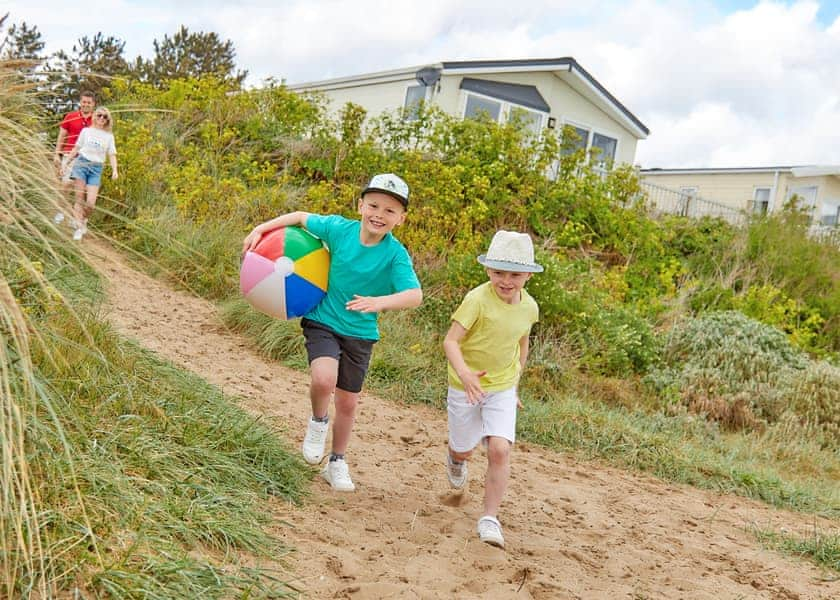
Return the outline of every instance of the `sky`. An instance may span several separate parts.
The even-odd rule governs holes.
[[[840,0],[757,1],[743,0],[431,0],[183,0],[109,0],[98,4],[48,0],[0,0],[0,15],[10,12],[8,23],[37,25],[48,52],[71,49],[76,39],[102,32],[125,41],[125,58],[153,57],[153,41],[174,33],[184,24],[191,32],[213,32],[234,43],[238,68],[250,72],[245,85],[256,86],[269,77],[294,83],[456,60],[573,57],[650,129],[650,135],[637,146],[636,163],[646,168],[840,165]]]

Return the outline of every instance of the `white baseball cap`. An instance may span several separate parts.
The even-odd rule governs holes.
[[[543,267],[537,264],[534,259],[534,250],[531,238],[527,233],[521,233],[501,230],[496,232],[492,239],[487,253],[478,256],[478,262],[484,266],[495,270],[519,272],[538,273],[543,271]]]
[[[409,189],[408,185],[403,179],[396,175],[391,173],[375,175],[370,181],[361,194],[362,197],[369,192],[375,191],[384,193],[393,197],[403,204],[404,208],[408,208]]]

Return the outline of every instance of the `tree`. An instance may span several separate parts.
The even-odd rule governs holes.
[[[29,84],[37,84],[41,78],[38,73],[39,69],[44,58],[41,53],[45,45],[36,26],[29,27],[25,21],[19,25],[15,24],[11,25],[0,41],[0,61],[13,61],[17,63],[15,67],[22,77],[23,81]],[[9,15],[8,12],[0,20],[0,32]]]
[[[138,57],[135,63],[135,70],[140,78],[159,87],[164,81],[179,78],[199,78],[205,75],[214,75],[239,87],[247,75],[247,71],[238,71],[234,62],[235,54],[233,43],[229,40],[222,42],[217,33],[191,32],[183,25],[171,38],[166,34],[162,41],[154,40],[155,55],[153,60],[148,61]]]
[[[25,21],[18,25],[14,24],[10,26],[4,39],[0,44],[0,59],[9,60],[21,59],[35,61],[41,61],[44,57],[40,54],[45,45],[41,38],[41,34],[38,30],[37,26],[28,27]],[[0,22],[0,27],[8,15],[8,13]]]
[[[113,36],[105,36],[99,31],[93,38],[83,37],[74,45],[70,54],[61,49],[53,55],[46,70],[48,84],[47,105],[50,110],[60,113],[69,110],[75,103],[81,90],[91,90],[100,98],[102,91],[114,77],[128,76],[131,72],[130,66],[123,56],[125,42]]]

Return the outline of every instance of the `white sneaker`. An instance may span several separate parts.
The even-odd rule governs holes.
[[[504,549],[504,540],[500,523],[495,517],[489,516],[484,516],[479,519],[477,526],[478,535],[481,541]]]
[[[302,446],[302,453],[306,462],[310,464],[319,464],[324,456],[325,443],[329,426],[329,422],[319,422],[315,421],[310,418],[308,424],[307,431]]]
[[[87,232],[87,230],[85,226],[81,226],[74,231],[73,238],[74,241],[81,241],[83,237]]]
[[[468,473],[468,469],[466,461],[456,464],[447,450],[446,459],[446,470],[447,476],[452,487],[458,489],[463,488],[467,480]]]
[[[349,469],[345,460],[341,459],[332,461],[328,461],[321,473],[322,477],[330,484],[333,490],[351,492],[355,490],[355,486],[349,474]]]
[[[65,217],[64,213],[59,211],[56,214],[53,218],[53,222],[57,225],[61,224],[65,219]]]

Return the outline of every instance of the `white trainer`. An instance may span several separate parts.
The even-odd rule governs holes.
[[[74,241],[81,241],[83,237],[87,232],[87,230],[85,226],[80,226],[82,227],[79,227],[74,231],[73,238]]]
[[[332,461],[328,461],[321,473],[323,478],[330,484],[333,490],[340,491],[351,492],[355,490],[355,486],[349,474],[349,469],[345,460],[341,459]]]
[[[53,218],[53,222],[57,225],[61,224],[65,219],[65,217],[64,213],[59,211],[56,214]]]
[[[477,529],[480,540],[485,543],[496,546],[500,548],[504,548],[504,540],[500,523],[495,517],[489,516],[483,516],[478,520]]]
[[[464,461],[459,464],[454,462],[448,451],[447,450],[446,459],[446,470],[447,476],[452,487],[458,489],[463,488],[467,480],[468,474],[468,469],[466,461]]]
[[[306,462],[310,464],[319,464],[324,456],[325,445],[329,424],[328,422],[321,422],[315,421],[310,418],[308,424],[307,431],[302,446],[302,453]]]

